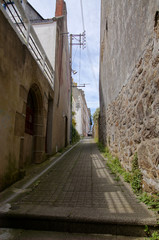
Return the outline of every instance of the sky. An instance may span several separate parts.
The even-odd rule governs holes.
[[[85,92],[85,94],[87,105],[91,110],[92,115],[99,106],[99,62],[100,40],[100,0],[65,0],[67,8],[68,30],[69,34],[82,34],[85,29],[86,33],[86,48],[84,49],[77,46],[73,46],[72,51],[72,69],[77,71],[77,74],[72,76],[77,85],[81,85],[86,84],[85,87],[80,88]],[[40,13],[43,18],[53,18],[55,15],[55,10],[56,0],[28,0],[29,3]],[[83,8],[83,22],[82,18],[81,3]]]

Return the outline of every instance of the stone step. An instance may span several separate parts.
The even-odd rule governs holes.
[[[123,236],[110,235],[100,234],[93,234],[69,233],[65,232],[61,233],[62,232],[44,231],[25,230],[21,229],[13,229],[4,228],[0,229],[0,239],[3,240],[10,240],[8,239],[17,240],[27,239],[38,240],[51,240],[49,239],[58,240],[102,240],[145,240],[145,238],[134,237],[128,236],[129,237]],[[18,239],[17,237],[18,235]]]
[[[145,228],[145,224],[132,222],[130,221],[125,221],[117,219],[110,219],[104,220],[75,218],[71,217],[62,217],[41,215],[23,214],[18,214],[16,213],[12,214],[4,213],[0,213],[0,228],[5,228],[26,229],[31,230],[50,231],[63,232],[76,233],[99,234],[108,234],[120,236],[121,235],[125,236],[142,237],[146,237]],[[158,229],[153,225],[149,224],[150,231]]]

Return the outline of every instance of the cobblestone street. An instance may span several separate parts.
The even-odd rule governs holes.
[[[23,228],[24,221],[27,227],[31,229],[31,223],[33,227],[32,219],[36,221],[35,229],[39,228],[38,217],[46,223],[41,226],[45,230],[52,228],[57,231],[87,232],[100,233],[107,233],[117,235],[133,235],[142,236],[143,231],[142,226],[147,225],[152,225],[156,223],[156,217],[154,213],[137,200],[136,196],[132,192],[128,185],[121,181],[116,182],[106,166],[106,160],[101,155],[93,139],[88,138],[83,140],[63,157],[53,166],[29,187],[23,190],[12,186],[9,191],[13,193],[18,192],[23,192],[5,204],[1,204],[1,224],[3,228],[2,222],[6,223],[7,227],[16,227],[16,223]],[[7,225],[9,221],[7,217],[17,220]],[[47,222],[52,220],[54,224]],[[20,220],[22,217],[23,221]]]

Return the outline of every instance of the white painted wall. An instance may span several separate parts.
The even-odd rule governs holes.
[[[56,40],[56,22],[52,22],[46,23],[43,22],[39,23],[33,24],[34,29],[44,49],[51,64],[54,70],[55,68],[55,58]]]

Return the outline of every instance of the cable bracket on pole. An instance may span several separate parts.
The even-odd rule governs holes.
[[[81,34],[71,34],[70,36],[72,39],[72,43],[70,44],[75,45],[79,45],[80,47],[83,46],[83,49],[86,48],[86,31],[85,31]]]

